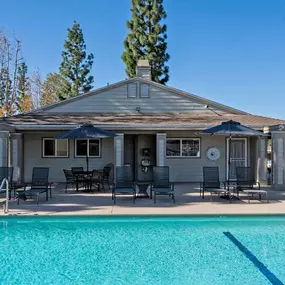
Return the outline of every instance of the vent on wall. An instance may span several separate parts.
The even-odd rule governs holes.
[[[149,98],[149,85],[147,84],[142,84],[144,83],[140,84],[140,97],[143,98]]]
[[[127,94],[128,92],[127,97],[130,98],[136,98],[137,96],[137,84],[135,83],[130,83],[132,84],[128,84],[128,87]]]

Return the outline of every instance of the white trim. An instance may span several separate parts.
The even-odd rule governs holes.
[[[45,158],[68,158],[69,156],[69,143],[68,139],[62,139],[67,142],[67,155],[65,156],[61,156],[57,155],[57,142],[59,139],[44,137],[46,138],[42,138],[42,157]],[[45,155],[44,150],[45,150],[44,145],[46,140],[51,140],[55,141],[55,155]]]
[[[101,139],[97,139],[96,138],[92,139],[75,139],[74,150],[74,157],[79,158],[86,157],[86,155],[77,155],[77,141],[80,140],[86,140],[87,142],[87,157],[96,158],[100,158],[101,156]],[[98,140],[99,142],[99,155],[97,156],[90,156],[89,153],[89,141],[91,140]]]
[[[165,152],[166,158],[200,158],[201,156],[201,138],[192,137],[188,138],[172,138],[168,137],[167,139],[166,137],[165,148]],[[182,145],[183,140],[195,140],[199,141],[199,149],[198,156],[182,156]],[[179,140],[180,142],[180,155],[178,156],[168,156],[166,151],[167,141],[169,140]]]
[[[245,162],[245,166],[249,165],[248,164],[248,138],[244,137],[245,138],[241,137],[237,137],[239,138],[231,138],[231,141],[238,140],[244,140],[245,142],[245,159],[244,157]],[[230,138],[227,138],[227,148],[226,165],[226,176],[228,180],[229,174],[229,162],[228,164],[229,158],[229,142]]]

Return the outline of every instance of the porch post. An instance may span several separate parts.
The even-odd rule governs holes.
[[[7,131],[0,131],[0,167],[7,167],[9,163],[9,132]],[[0,184],[2,182],[1,180]]]
[[[124,134],[117,134],[117,135],[114,139],[115,157],[115,166],[123,166],[124,164]]]
[[[10,136],[10,155],[11,153],[10,165],[14,168],[13,171],[13,181],[21,182],[23,175],[23,134],[19,133],[11,133]]]
[[[272,127],[271,135],[272,141],[272,186],[274,190],[284,190],[285,186],[284,173],[284,148],[285,130],[285,126],[281,125],[276,126]]]
[[[156,136],[156,165],[159,166],[165,166],[165,159],[166,141],[166,133],[157,133]]]
[[[267,172],[267,138],[261,137],[263,138],[258,138],[257,143],[257,181],[260,182],[266,182],[267,178],[266,174]]]

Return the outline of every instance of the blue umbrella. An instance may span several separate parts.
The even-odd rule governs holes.
[[[240,124],[241,123],[231,120],[229,121],[223,122],[219,125],[202,131],[200,132],[201,134],[212,135],[220,135],[229,136],[229,150],[228,165],[228,169],[229,169],[228,173],[230,173],[230,167],[231,161],[230,157],[231,151],[231,142],[232,136],[267,136],[267,135],[259,131],[250,128]],[[228,178],[229,180],[229,176],[228,174]]]
[[[85,124],[69,131],[60,134],[55,137],[57,139],[92,139],[105,138],[109,138],[117,136],[117,135],[109,131],[107,131],[97,127],[95,127],[91,124]],[[88,172],[89,166],[88,159],[88,155],[86,155],[87,170]]]

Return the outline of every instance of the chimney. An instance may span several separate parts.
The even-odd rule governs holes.
[[[148,60],[146,60],[140,59],[142,60],[138,60],[138,61],[136,69],[136,75],[137,77],[141,77],[145,79],[151,80],[151,68]]]

